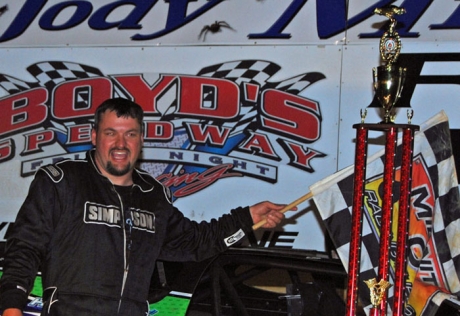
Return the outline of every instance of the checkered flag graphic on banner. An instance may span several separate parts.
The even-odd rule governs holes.
[[[99,69],[89,66],[72,62],[52,61],[45,62],[40,62],[27,67],[27,71],[38,80],[35,82],[27,82],[4,74],[0,74],[0,87],[10,94],[12,94],[39,87],[46,87],[49,91],[58,84],[69,80],[80,79],[103,76],[103,74]]]
[[[252,83],[261,85],[264,83],[277,72],[282,68],[280,66],[272,62],[256,60],[243,60],[239,61],[235,61],[218,64],[203,68],[197,75],[218,78],[225,78],[233,81],[238,85],[244,82]]]
[[[34,82],[26,82],[16,78],[7,75],[1,74],[0,75],[0,87],[10,94],[13,94],[21,92],[27,90],[35,88],[40,86],[38,83]]]
[[[420,131],[414,135],[414,157],[412,178],[411,215],[409,230],[409,246],[406,285],[406,302],[404,315],[431,315],[445,296],[460,294],[460,247],[456,237],[460,232],[460,202],[457,178],[450,140],[450,133],[447,117],[443,111],[420,126]],[[310,187],[315,202],[325,225],[334,243],[345,268],[348,269],[349,241],[350,243],[353,189],[354,167],[350,166],[316,183]],[[376,210],[378,210],[378,187],[382,182],[384,166],[382,150],[368,159],[366,171],[366,187],[361,250],[359,293],[361,301],[370,308],[369,290],[363,281],[378,277],[379,239],[379,222]],[[388,292],[388,302],[387,315],[392,315],[391,307],[393,292],[392,287]],[[390,271],[390,283],[394,284],[394,272]],[[395,196],[392,202],[397,203],[400,196]],[[425,240],[420,244],[413,244],[419,240]],[[369,208],[371,201],[376,202]],[[401,156],[399,150],[396,156]]]
[[[289,79],[284,80],[280,82],[276,82],[272,83],[268,82],[263,88],[270,88],[294,94],[298,94],[305,89],[310,85],[320,80],[325,79],[324,74],[316,72],[312,72],[293,77]]]
[[[77,63],[57,61],[49,61],[47,62],[42,62],[31,65],[26,69],[35,77],[36,77],[40,85],[44,86],[51,89],[58,84],[67,80],[80,79],[103,76],[102,72],[97,68]]]

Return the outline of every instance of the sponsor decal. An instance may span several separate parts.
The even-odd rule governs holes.
[[[145,231],[150,232],[155,232],[155,215],[152,213],[140,210],[131,208],[130,211],[133,224],[133,228],[136,229]]]
[[[228,237],[226,237],[224,241],[225,243],[228,247],[234,244],[243,238],[245,235],[242,229],[240,229],[234,234]]]
[[[109,226],[116,227],[121,227],[122,219],[121,211],[119,207],[115,206],[107,206],[95,203],[87,202],[85,204],[84,221],[85,223],[102,224]]]
[[[85,203],[84,222],[88,224],[101,224],[112,227],[122,227],[122,217],[120,208],[112,205],[108,206],[90,202]],[[130,228],[155,233],[155,216],[153,213],[137,209],[131,208],[129,210],[130,219],[128,219]]]

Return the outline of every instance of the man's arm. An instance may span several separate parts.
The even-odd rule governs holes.
[[[53,217],[52,206],[56,206],[60,205],[56,198],[55,189],[53,183],[45,173],[39,171],[32,182],[27,196],[18,213],[16,220],[7,233],[6,238],[5,252],[3,262],[3,273],[0,279],[0,308],[4,310],[12,309],[21,310],[26,306],[28,294],[32,288],[41,260],[45,255],[50,236],[52,235]]]

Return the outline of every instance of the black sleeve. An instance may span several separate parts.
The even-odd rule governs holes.
[[[168,233],[160,254],[160,259],[171,261],[200,261],[213,256],[224,251],[229,247],[241,241],[252,228],[252,218],[249,211],[249,207],[241,207],[231,211],[230,214],[225,214],[218,219],[214,219],[208,222],[196,222],[184,217],[182,213],[175,208],[174,213],[170,218],[168,225]]]
[[[45,256],[47,247],[53,228],[53,209],[59,208],[59,204],[53,181],[43,172],[39,171],[32,182],[27,197],[20,209],[13,227],[8,231],[3,268],[3,274],[0,280],[0,308],[4,309],[11,308],[16,308],[23,309],[27,301],[27,297],[33,286],[41,261]]]

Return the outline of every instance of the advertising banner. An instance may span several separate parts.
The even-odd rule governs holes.
[[[1,168],[7,176],[2,178],[1,205],[4,222],[12,222],[36,170],[41,166],[67,158],[80,159],[91,146],[90,137],[92,116],[96,107],[105,99],[116,96],[132,99],[143,106],[145,113],[145,138],[141,166],[172,190],[175,203],[186,215],[198,221],[211,219],[239,205],[250,205],[266,199],[281,203],[288,203],[307,192],[308,185],[336,171],[337,159],[337,136],[340,75],[336,70],[340,68],[341,53],[339,47],[329,46],[312,51],[289,47],[242,47],[124,48],[110,49],[104,48],[16,49],[0,50],[1,60],[9,60],[11,66],[4,65],[0,78],[1,96]],[[324,243],[317,215],[307,206],[286,223],[286,238],[270,236],[267,241],[279,246],[316,248]],[[309,227],[300,238],[299,227]]]
[[[397,18],[400,23],[398,30],[406,42],[435,41],[455,41],[458,37],[460,11],[455,1],[411,0],[398,1],[390,0],[320,0],[316,1],[300,0],[191,0],[169,1],[147,0],[92,0],[69,1],[59,0],[19,0],[15,1],[0,1],[8,6],[0,21],[0,46],[57,46],[68,45],[72,46],[91,45],[113,46],[136,45],[160,46],[169,45],[254,45],[275,44],[279,45],[313,43],[342,45],[372,42],[383,34],[385,21],[382,17],[374,14],[374,9],[392,5],[405,8],[407,13]]]

